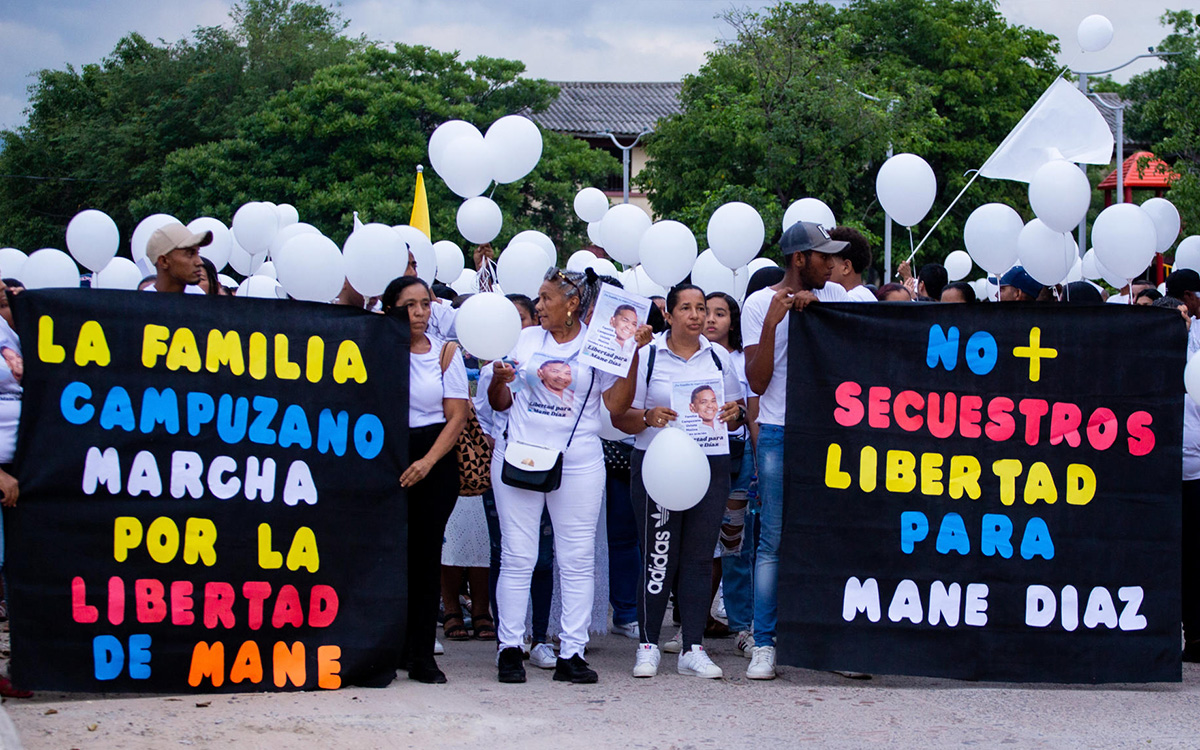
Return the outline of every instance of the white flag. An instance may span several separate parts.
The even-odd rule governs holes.
[[[1111,161],[1114,147],[1114,138],[1107,124],[1095,106],[1073,85],[1059,78],[1045,92],[987,160],[980,172],[983,177],[1030,182],[1039,168],[1050,161],[1061,159],[1079,163],[1108,165]]]

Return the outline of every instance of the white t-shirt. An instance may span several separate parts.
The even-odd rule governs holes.
[[[501,437],[507,424],[507,412],[497,412],[492,409],[487,393],[493,378],[493,363],[481,363],[476,392],[473,401],[477,417],[484,433],[496,439]]]
[[[1190,396],[1185,394],[1184,403],[1182,460],[1182,477],[1184,481],[1200,479],[1200,406]],[[1200,321],[1193,319],[1189,331],[1187,350],[1188,357],[1195,356],[1200,349]]]
[[[746,376],[745,357],[744,351],[733,351],[728,353],[738,375],[742,388],[742,392],[748,403],[750,398],[758,398],[751,389]],[[737,431],[731,434],[731,437],[737,437],[745,440],[749,440],[749,432],[748,427],[744,426]]]
[[[197,294],[204,295],[206,294],[198,285],[186,285],[183,293],[190,294]],[[156,282],[151,282],[141,291],[150,292],[157,292],[156,286]]]
[[[852,289],[847,291],[847,297],[848,301],[861,302],[877,302],[878,300],[874,293],[865,285],[860,284]]]
[[[564,471],[590,471],[603,464],[603,456],[599,436],[601,395],[617,382],[618,378],[580,363],[578,358],[588,331],[581,323],[578,335],[561,345],[539,325],[523,329],[510,358],[517,368],[517,377],[509,386],[513,394],[513,403],[507,411],[507,439],[557,450],[564,450]],[[502,455],[502,435],[497,444],[497,452]]]
[[[423,354],[410,353],[409,428],[415,428],[446,422],[443,406],[443,399],[470,399],[468,379],[460,348],[456,347],[452,360],[443,375],[440,363],[444,342],[430,335],[431,349]]]
[[[663,332],[655,335],[650,345],[642,347],[638,353],[638,370],[633,408],[643,409],[661,406],[671,407],[673,382],[722,377],[725,401],[735,401],[744,397],[738,371],[724,347],[714,345],[704,337],[700,336],[700,349],[687,361],[670,350],[667,344],[668,332]],[[648,427],[635,436],[635,449],[646,450],[654,438],[663,428]],[[656,347],[655,363],[648,388],[647,381],[650,347]],[[714,352],[721,364],[720,370],[713,358]]]
[[[455,323],[458,311],[449,302],[439,299],[431,302],[430,308],[429,333],[444,341],[448,341],[457,339]]]
[[[21,411],[23,389],[12,374],[8,361],[10,357],[21,358],[21,349],[19,339],[6,321],[0,318],[0,352],[4,353],[0,360],[0,463],[9,463],[13,460]]]
[[[775,330],[773,375],[765,392],[760,394],[758,424],[784,426],[786,405],[787,352],[789,316],[785,315]],[[744,301],[742,316],[743,347],[757,346],[761,338],[766,315],[776,290],[768,287],[754,293]],[[822,289],[813,291],[817,298],[824,302],[847,301],[847,293],[840,284],[826,283]]]

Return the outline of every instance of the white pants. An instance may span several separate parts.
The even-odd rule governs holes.
[[[575,655],[583,656],[591,620],[594,589],[595,539],[605,481],[605,471],[602,464],[592,470],[578,473],[564,473],[560,488],[550,493],[535,492],[504,485],[500,478],[503,456],[498,451],[492,466],[493,488],[501,532],[502,554],[496,595],[499,618],[498,637],[500,648],[519,647],[523,642],[533,569],[538,555],[539,530],[543,507],[547,508],[553,525],[555,552],[561,593],[560,656],[566,660]]]

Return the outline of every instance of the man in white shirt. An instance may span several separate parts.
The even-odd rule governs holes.
[[[849,243],[845,249],[836,254],[830,281],[841,285],[846,291],[850,301],[867,302],[876,302],[877,298],[871,290],[863,284],[862,274],[872,263],[872,252],[868,241],[862,233],[850,227],[838,226],[828,232],[833,240]]]
[[[801,311],[816,301],[848,301],[848,295],[841,285],[829,282],[838,254],[848,247],[848,242],[834,240],[821,225],[800,221],[784,232],[780,246],[786,262],[784,278],[777,285],[755,292],[746,299],[742,315],[742,327],[747,379],[753,392],[760,395],[758,421],[760,428],[757,449],[761,509],[759,517],[760,531],[754,573],[754,630],[755,648],[746,674],[749,679],[773,679],[775,675],[775,638],[777,614],[777,584],[778,552],[783,520],[783,464],[787,374],[789,310]]]

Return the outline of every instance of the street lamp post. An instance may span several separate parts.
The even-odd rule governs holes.
[[[608,136],[616,147],[621,150],[622,154],[623,178],[623,203],[629,203],[631,173],[630,154],[633,148],[637,146],[642,137],[652,133],[652,129],[643,129],[634,139],[629,145],[622,145],[611,131],[601,131],[596,134],[599,136]]]

